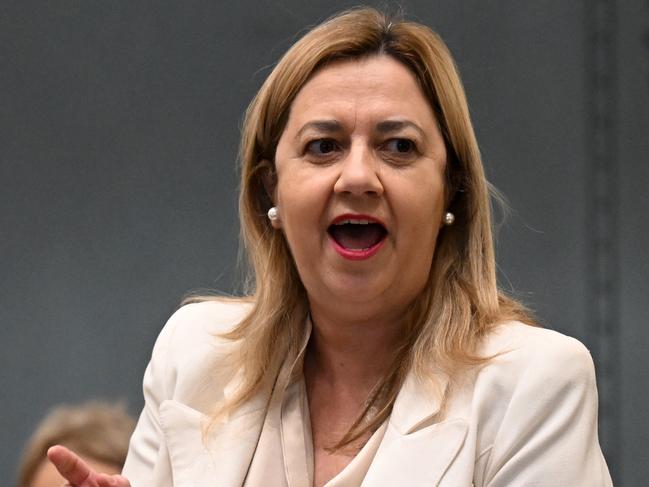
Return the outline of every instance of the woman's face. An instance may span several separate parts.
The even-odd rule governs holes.
[[[388,56],[375,56],[366,59],[336,62],[317,72],[303,87],[293,102],[286,127],[279,141],[275,159],[277,178],[272,197],[279,211],[279,219],[273,224],[284,232],[313,311],[314,307],[352,318],[370,317],[375,313],[400,314],[422,289],[427,281],[444,210],[445,145],[432,110],[411,72],[399,62]]]

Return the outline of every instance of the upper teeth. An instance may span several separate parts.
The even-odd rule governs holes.
[[[369,220],[363,219],[347,219],[336,222],[335,225],[351,224],[355,224],[366,225],[374,222]]]

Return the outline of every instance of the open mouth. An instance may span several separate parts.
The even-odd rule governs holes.
[[[380,223],[374,220],[359,218],[338,218],[328,229],[328,233],[339,246],[347,251],[356,252],[360,252],[367,251],[378,246],[385,238],[387,234],[386,228]]]

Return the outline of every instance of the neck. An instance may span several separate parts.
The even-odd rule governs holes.
[[[311,306],[313,329],[307,352],[306,365],[310,373],[314,374],[334,387],[348,387],[368,391],[384,376],[393,359],[403,336],[404,324],[403,317],[405,313],[397,313],[377,318],[357,320],[352,320],[326,313],[316,306]]]

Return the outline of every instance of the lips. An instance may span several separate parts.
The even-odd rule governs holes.
[[[334,243],[337,251],[344,257],[354,259],[359,259],[367,258],[374,254],[379,249],[387,234],[385,226],[377,219],[373,217],[365,215],[348,215],[338,216],[329,227],[328,232]]]

